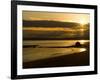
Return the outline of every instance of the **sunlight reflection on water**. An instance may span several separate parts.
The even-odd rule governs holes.
[[[85,40],[81,40],[79,42],[82,44],[84,44],[88,41]]]

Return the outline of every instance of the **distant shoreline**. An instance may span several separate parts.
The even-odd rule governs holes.
[[[89,42],[85,43],[87,44],[83,44],[81,45],[80,43],[80,46],[78,46],[75,44],[76,45],[66,46],[46,46],[34,45],[23,45],[23,48],[72,48],[70,47],[82,48],[87,47],[88,44],[89,46]]]
[[[22,39],[25,40],[90,40],[88,39],[69,39],[65,38],[67,39]]]
[[[25,45],[27,46],[23,46],[23,48],[31,48],[29,47],[36,48],[69,48],[73,47],[80,48],[85,48],[82,46],[79,47],[75,46],[56,46],[58,47],[50,46],[44,46],[32,45]]]

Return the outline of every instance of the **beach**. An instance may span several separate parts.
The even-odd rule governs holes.
[[[81,40],[81,46],[76,46],[74,45],[73,47],[73,45],[75,41],[73,42],[72,40],[70,47],[69,44],[66,42],[64,42],[64,45],[60,43],[61,46],[57,46],[59,45],[59,42],[55,41],[57,42],[56,45],[57,45],[56,47],[53,40],[53,44],[46,44],[46,43],[45,41],[45,46],[43,42],[41,42],[42,46],[39,46],[33,47],[32,44],[26,48],[23,48],[23,68],[38,68],[53,67],[62,67],[67,66],[65,67],[72,66],[84,66],[89,65],[89,42],[87,42],[84,40],[85,41],[84,44]],[[67,45],[69,46],[64,46]]]

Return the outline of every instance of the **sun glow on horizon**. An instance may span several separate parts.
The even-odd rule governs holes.
[[[87,24],[88,22],[89,21],[85,18],[81,18],[79,21],[80,24],[83,25]]]

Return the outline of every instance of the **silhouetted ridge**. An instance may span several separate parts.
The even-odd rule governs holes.
[[[79,26],[79,24],[77,23],[71,22],[67,22],[53,21],[42,20],[34,21],[27,21],[23,20],[23,26],[26,27],[72,27]]]

